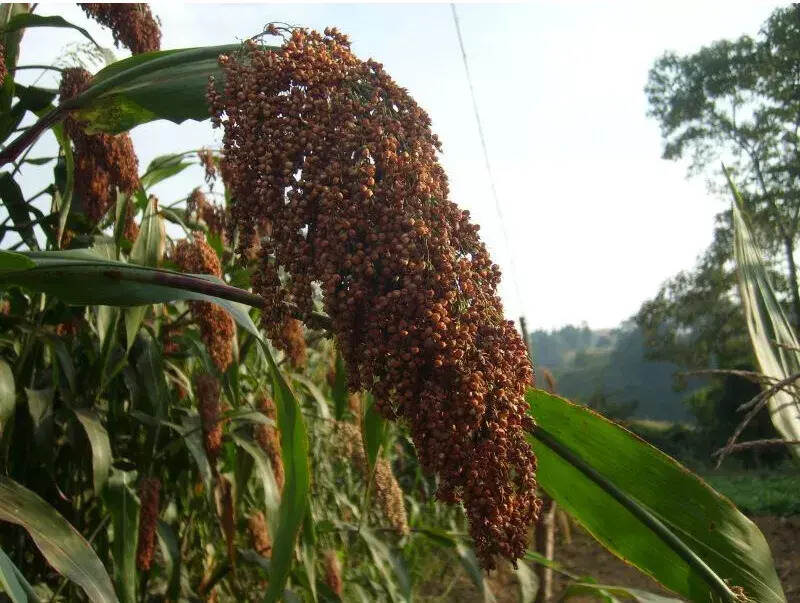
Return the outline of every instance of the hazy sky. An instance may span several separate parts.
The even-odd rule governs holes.
[[[657,122],[646,117],[645,81],[652,62],[667,49],[688,53],[717,39],[755,33],[776,4],[749,2],[608,2],[542,2],[527,4],[462,4],[457,8],[509,241],[504,240],[491,192],[449,4],[205,4],[157,3],[152,7],[162,21],[162,49],[229,43],[251,36],[272,20],[319,29],[331,25],[350,35],[356,55],[381,61],[389,73],[427,110],[444,145],[443,163],[450,178],[451,198],[472,213],[493,256],[505,273],[501,290],[509,319],[525,314],[531,328],[550,328],[583,321],[596,328],[614,326],[637,311],[642,301],[656,293],[659,284],[681,269],[690,268],[712,238],[713,217],[726,203],[708,194],[703,178],[686,181],[684,165],[662,160]],[[220,136],[207,122],[177,125],[158,121],[132,131],[142,170],[156,155],[219,144]],[[68,43],[84,41],[76,31],[29,30],[23,39],[20,64],[51,62]],[[112,46],[111,34],[87,19],[74,4],[42,4],[37,13],[58,14],[88,29],[103,46]],[[201,183],[201,169],[192,169],[153,190],[165,202],[177,200]],[[30,168],[24,172],[24,190],[31,194],[46,185],[51,169]],[[54,151],[53,140],[43,139],[33,157]],[[513,285],[512,257],[520,290]],[[39,85],[56,85],[55,80],[44,77]],[[25,80],[37,76],[28,70]]]

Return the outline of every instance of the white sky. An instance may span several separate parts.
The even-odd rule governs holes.
[[[652,62],[667,49],[687,53],[718,39],[755,33],[776,4],[751,2],[606,2],[540,2],[528,4],[462,4],[457,8],[510,245],[505,243],[492,198],[449,4],[207,4],[155,3],[152,10],[162,19],[162,49],[232,43],[254,34],[272,20],[319,29],[332,25],[351,36],[354,51],[362,58],[374,57],[427,110],[444,145],[443,163],[451,181],[451,199],[470,211],[504,276],[501,292],[509,319],[525,313],[530,328],[552,328],[585,320],[593,328],[613,327],[637,311],[642,301],[655,294],[661,282],[691,265],[712,239],[713,217],[726,203],[709,195],[703,179],[685,180],[685,166],[662,160],[658,123],[646,117],[645,81]],[[220,136],[207,122],[155,123],[136,128],[132,133],[142,169],[157,155],[219,144]],[[31,29],[23,37],[20,64],[52,63],[67,43],[85,40],[74,30]],[[57,14],[88,29],[103,46],[112,46],[111,34],[87,19],[75,5],[44,3],[36,13]],[[165,204],[184,196],[203,179],[197,167],[153,189]],[[46,186],[52,167],[23,169],[23,189],[28,195]],[[30,156],[54,155],[55,145],[48,136]],[[521,296],[514,285],[510,259],[513,254]],[[56,81],[47,75],[38,84],[56,86]],[[28,70],[21,79],[29,82],[38,74]]]

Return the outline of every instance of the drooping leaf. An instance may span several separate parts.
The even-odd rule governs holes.
[[[221,306],[244,328],[258,336],[258,332],[249,315],[247,307],[236,301],[230,301],[216,295],[229,295],[259,305],[259,299],[252,294],[229,286],[219,279],[210,275],[193,275],[142,266],[104,259],[94,251],[81,249],[52,252],[31,252],[23,254],[35,263],[35,267],[27,270],[0,271],[0,284],[15,284],[36,291],[41,291],[57,297],[67,303],[77,305],[105,305],[126,307],[180,300],[192,300],[209,301]],[[8,252],[0,252],[1,258]]]
[[[36,267],[36,264],[28,257],[22,254],[9,251],[0,251],[0,272],[7,272],[21,270],[28,270]]]
[[[783,603],[785,599],[766,540],[756,526],[736,509],[734,505],[672,459],[624,429],[590,410],[540,390],[529,390],[526,396],[537,424],[531,440],[538,459],[538,477],[540,484],[551,497],[610,551],[638,568],[675,592],[691,600],[735,602],[731,587],[741,587],[754,600],[766,603]]]
[[[49,388],[36,390],[25,388],[28,404],[29,411],[34,427],[34,438],[42,453],[47,454],[51,449],[51,443],[53,431],[53,399],[55,391],[53,388]]]
[[[209,78],[212,74],[218,82],[222,82],[223,76],[217,60],[219,55],[239,51],[240,45],[226,45],[213,47],[178,49],[140,54],[111,64],[96,74],[90,87],[86,92],[95,96],[77,111],[79,119],[87,123],[89,132],[103,131],[114,134],[126,131],[138,125],[159,119],[165,119],[178,123],[191,119],[201,121],[209,118],[206,94]],[[97,87],[103,91],[95,95],[92,87]]]
[[[0,582],[4,591],[14,603],[28,603],[29,599],[24,588],[20,582],[18,575],[19,571],[13,563],[4,552],[0,549]]]
[[[478,588],[482,595],[484,603],[495,603],[496,599],[488,583],[485,573],[480,566],[473,549],[463,542],[459,541],[456,544],[456,551],[460,562],[475,586]]]
[[[13,373],[10,367],[6,361],[0,358],[0,429],[4,428],[7,420],[14,412],[16,404],[16,390]]]
[[[742,199],[726,170],[728,182],[733,194],[734,255],[736,262],[740,296],[744,307],[751,342],[762,373],[779,381],[785,380],[800,371],[800,342],[778,300],[742,210]],[[800,440],[800,400],[789,391],[779,390],[766,402],[770,417],[778,433],[786,440]],[[796,458],[800,458],[800,446],[789,446]]]
[[[110,579],[102,563],[87,541],[59,514],[47,503],[36,494],[4,476],[0,476],[0,520],[14,523],[21,526],[30,534],[36,545],[53,568],[63,575],[79,585],[84,590],[91,601],[101,603],[118,601]]]
[[[108,487],[105,492],[105,501],[112,518],[113,536],[112,550],[115,562],[114,566],[114,579],[120,599],[124,603],[136,603],[136,584],[137,580],[136,553],[138,536],[139,504],[130,489],[130,485],[136,481],[136,473],[114,470],[108,482]]]
[[[163,258],[166,242],[166,234],[164,222],[159,214],[158,203],[154,196],[148,200],[147,208],[144,214],[139,232],[130,254],[130,258],[132,263],[144,266],[157,267]]]
[[[8,33],[20,30],[25,28],[38,27],[72,28],[78,31],[82,34],[97,47],[100,48],[100,46],[85,29],[68,22],[63,17],[57,16],[46,16],[29,13],[24,13],[12,17],[4,27],[4,33]]]
[[[160,519],[157,524],[157,533],[158,539],[165,565],[165,572],[168,578],[167,596],[169,600],[178,601],[180,593],[181,571],[181,556],[179,543],[174,530],[168,524]]]
[[[519,599],[520,603],[534,603],[539,587],[539,581],[537,576],[533,571],[530,566],[525,563],[518,563],[518,567],[514,570],[514,574],[517,579],[519,587]]]
[[[234,441],[254,459],[257,470],[257,474],[262,484],[264,492],[267,513],[266,517],[273,517],[276,510],[278,509],[281,495],[276,483],[271,464],[269,459],[261,448],[251,439],[242,435],[234,433],[233,436]]]
[[[309,447],[306,429],[301,409],[294,395],[279,371],[264,340],[254,331],[272,372],[273,396],[277,409],[278,425],[281,435],[282,460],[284,465],[285,483],[278,511],[278,527],[274,536],[270,579],[266,595],[266,601],[273,603],[282,595],[292,563],[297,536],[304,519],[310,484]]]
[[[0,173],[0,197],[20,235],[22,239],[30,249],[38,249],[38,244],[36,240],[31,222],[28,205],[25,200],[20,187],[8,171]]]
[[[26,86],[16,82],[15,89],[15,94],[20,100],[21,106],[25,109],[34,113],[39,112],[49,107],[57,95],[57,91],[45,88],[33,86]]]
[[[568,601],[575,597],[595,596],[609,597],[613,601],[617,601],[616,597],[620,597],[624,601],[633,601],[636,603],[680,603],[681,600],[652,593],[638,589],[627,587],[605,585],[586,582],[575,582],[568,585],[562,596],[562,600]]]
[[[364,447],[371,472],[376,462],[386,434],[386,421],[377,410],[373,396],[368,393],[364,393],[363,397],[364,405],[362,434],[363,432]]]
[[[95,494],[99,495],[108,478],[112,457],[110,442],[108,434],[97,415],[93,410],[86,408],[77,408],[73,410],[83,427],[89,440],[92,453],[93,485]]]
[[[152,160],[147,169],[140,179],[141,186],[146,190],[158,183],[168,178],[181,172],[192,165],[193,162],[184,160],[186,153],[176,153],[157,157]]]

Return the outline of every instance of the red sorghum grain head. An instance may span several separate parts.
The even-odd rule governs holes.
[[[143,480],[140,486],[139,494],[140,500],[140,511],[138,540],[136,556],[137,567],[141,571],[147,571],[151,568],[155,550],[157,521],[159,513],[159,502],[161,483],[159,479],[150,477]]]
[[[341,572],[341,565],[335,551],[331,550],[326,550],[323,555],[323,561],[325,573],[325,582],[330,589],[335,593],[340,596],[342,595],[343,583]]]
[[[280,433],[275,426],[258,423],[254,428],[254,437],[259,446],[265,453],[270,461],[277,486],[280,492],[283,490],[285,479],[284,469],[281,452],[281,446]],[[274,402],[269,396],[262,396],[258,404],[259,410],[266,416],[277,423],[277,415]]]
[[[118,48],[120,43],[129,48],[134,55],[142,53],[160,50],[161,33],[159,25],[153,16],[148,4],[140,3],[85,3],[79,5],[90,18],[111,29],[115,44]]]
[[[222,440],[222,427],[220,421],[220,388],[218,380],[209,374],[199,373],[195,378],[195,391],[201,423],[205,451],[213,470],[221,450]]]
[[[224,236],[225,222],[225,212],[223,207],[210,202],[200,188],[197,188],[188,196],[186,206],[187,216],[191,219],[198,221],[202,220],[207,226],[210,232],[220,236]]]
[[[301,368],[306,365],[307,357],[307,353],[302,321],[289,317],[285,317],[282,326],[280,339],[275,341],[276,345],[285,352],[290,364],[294,368]]]
[[[201,301],[190,301],[193,320],[198,324],[203,342],[212,360],[221,372],[225,372],[233,360],[233,348],[236,332],[234,320],[226,311],[213,303]],[[199,236],[190,241],[186,239],[179,241],[173,255],[174,261],[183,271],[198,274],[211,274],[220,278],[222,272],[219,259],[213,249]]]
[[[203,148],[198,153],[198,158],[205,171],[205,178],[206,184],[213,188],[213,184],[217,176],[217,168],[212,150]]]
[[[116,200],[116,188],[129,195],[138,187],[138,162],[130,136],[126,133],[114,136],[106,134],[85,134],[81,123],[69,115],[64,121],[64,127],[74,145],[75,194],[82,199],[87,216],[96,225]],[[62,101],[73,97],[82,92],[91,81],[91,74],[80,68],[70,68],[63,71],[59,93]]]
[[[8,74],[8,70],[6,65],[5,56],[5,48],[4,44],[0,41],[0,86],[4,83],[5,79]]]
[[[437,159],[440,146],[424,110],[373,61],[361,61],[352,54],[347,38],[333,29],[322,34],[297,29],[277,51],[246,43],[246,57],[220,56],[225,82],[221,93],[211,81],[207,92],[214,124],[224,128],[222,165],[234,200],[231,211],[240,233],[240,252],[245,251],[267,217],[273,229],[261,242],[259,269],[254,278],[254,290],[268,301],[262,323],[273,340],[289,310],[306,320],[313,310],[312,288],[319,282],[336,341],[346,363],[351,390],[371,389],[384,416],[407,421],[423,468],[439,478],[439,499],[464,505],[478,556],[484,568],[493,569],[496,555],[517,560],[527,549],[528,529],[538,515],[534,456],[524,434],[532,424],[523,395],[533,376],[524,343],[504,314],[497,292],[500,276],[468,215],[450,201],[446,176]]]
[[[271,557],[272,547],[272,543],[269,531],[264,514],[260,511],[255,511],[248,518],[248,524],[251,540],[251,544],[254,550],[260,555],[266,557]]]

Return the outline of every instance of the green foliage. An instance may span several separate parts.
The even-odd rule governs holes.
[[[554,500],[609,549],[689,600],[735,601],[726,584],[741,586],[755,601],[784,601],[780,583],[774,569],[768,545],[759,530],[728,501],[687,470],[665,455],[601,416],[537,389],[528,393],[528,401],[537,420],[538,428],[531,437],[539,462],[539,474],[542,486]],[[691,501],[694,512],[687,509],[686,501]]]
[[[53,92],[18,85],[9,76],[0,94],[0,134],[4,134],[4,162],[20,157],[49,128],[61,147],[52,184],[45,192],[53,198],[47,215],[22,197],[17,169],[1,174],[0,197],[28,251],[0,251],[3,336],[0,340],[0,459],[7,475],[0,479],[0,542],[0,580],[12,598],[34,600],[28,581],[53,601],[89,599],[103,601],[195,600],[216,595],[222,600],[411,601],[442,571],[459,563],[485,601],[494,597],[471,549],[463,513],[435,502],[436,483],[421,471],[406,427],[382,420],[367,392],[362,417],[350,417],[343,362],[324,329],[305,332],[309,364],[298,371],[263,338],[254,324],[266,301],[229,283],[250,287],[250,273],[232,261],[237,232],[215,233],[186,221],[183,207],[164,207],[145,190],[185,169],[186,153],[161,155],[141,176],[139,189],[128,196],[120,192],[100,224],[89,224],[72,194],[75,177],[71,144],[58,122],[70,109],[94,131],[117,133],[153,120],[205,119],[207,76],[219,73],[217,55],[238,50],[236,45],[148,53],[112,63],[96,74],[88,90],[52,110]],[[530,392],[540,426],[535,444],[540,456],[542,486],[595,533],[603,543],[683,595],[732,600],[723,580],[742,586],[761,601],[783,601],[763,538],[732,506],[654,449],[591,412],[538,392]],[[170,269],[169,251],[176,243],[164,227],[167,218],[208,243],[222,265],[222,277],[184,274]],[[228,341],[234,362],[224,368],[212,362],[196,302],[213,303],[232,315],[239,329]],[[408,526],[398,526],[368,493],[376,464],[396,479]],[[154,529],[161,554],[148,570],[139,562],[145,526]],[[0,21],[63,27],[62,21],[12,16],[25,10],[0,8]],[[160,503],[150,508],[137,492],[144,479],[161,482]],[[515,573],[524,601],[534,597],[535,582],[527,565]],[[341,596],[326,575],[325,557],[341,562]],[[42,118],[11,143],[6,139],[29,111]],[[15,65],[19,35],[5,32],[7,65]],[[604,597],[624,594],[622,587],[593,587],[584,579],[575,588],[601,590]],[[125,239],[128,211],[141,229],[133,241]],[[219,387],[220,398],[211,400],[200,384],[204,378]],[[704,517],[690,514],[674,498],[694,500]],[[261,518],[271,542],[266,545],[251,520]],[[261,411],[268,397],[278,410],[274,420]],[[45,558],[32,554],[26,531]],[[602,479],[584,472],[587,461]],[[707,519],[720,529],[708,531]]]
[[[772,515],[787,516],[800,514],[800,500],[797,495],[800,488],[800,477],[791,463],[778,470],[770,471],[737,471],[709,472],[704,477],[709,484],[722,494],[728,497],[744,512],[750,515]]]

